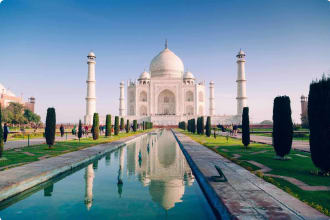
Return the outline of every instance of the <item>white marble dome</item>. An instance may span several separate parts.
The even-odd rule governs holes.
[[[189,71],[185,72],[185,73],[183,77],[185,79],[195,79],[194,75]]]
[[[176,78],[182,78],[183,73],[184,71],[184,67],[183,63],[179,57],[166,47],[164,50],[160,52],[157,56],[153,58],[150,65],[150,69],[151,77],[157,77]]]
[[[150,79],[150,74],[147,72],[145,71],[141,73],[139,79]]]

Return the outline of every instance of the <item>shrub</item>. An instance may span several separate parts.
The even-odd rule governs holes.
[[[250,136],[249,119],[249,109],[248,107],[244,107],[243,109],[242,122],[242,142],[246,149],[250,142]]]
[[[127,118],[126,128],[125,126],[126,133],[129,133],[130,129],[130,123],[128,119]]]
[[[205,129],[206,129],[205,133],[207,137],[210,137],[211,135],[211,118],[209,115],[207,118]]]
[[[118,135],[119,133],[119,117],[117,116],[115,116],[115,120],[114,131],[114,135]]]
[[[46,142],[49,147],[50,149],[52,145],[54,145],[55,140],[56,124],[56,116],[55,109],[53,108],[48,108],[47,110],[46,121],[45,132]]]
[[[111,126],[111,115],[109,114],[107,115],[106,116],[106,127],[105,136],[111,136],[111,129],[112,131]]]
[[[79,121],[78,132],[78,136],[80,142],[80,138],[82,137],[82,124],[80,119]]]
[[[93,125],[92,130],[93,140],[97,140],[99,137],[99,117],[98,113],[94,113],[93,118]]]
[[[194,133],[196,132],[196,120],[195,119],[191,119],[192,123],[191,121],[191,132]]]
[[[133,131],[136,132],[137,130],[137,120],[133,120]]]
[[[121,118],[120,121],[120,130],[123,130],[125,126],[124,122],[124,118]]]
[[[310,143],[311,157],[314,164],[317,167],[323,172],[330,172],[330,143],[329,139],[330,135],[330,78],[323,77],[321,80],[310,83],[310,88],[308,100],[308,117],[310,132]]]
[[[292,144],[293,132],[293,125],[291,115],[290,98],[287,96],[279,96],[274,99],[273,114],[273,141],[274,149],[277,155],[278,156],[283,157],[289,153],[291,149]]]
[[[2,110],[0,105],[0,156],[1,158],[4,150],[4,139],[3,134],[2,119]]]
[[[203,135],[204,133],[205,126],[204,123],[204,118],[202,115],[200,118],[200,127],[201,131],[200,129],[200,134]]]

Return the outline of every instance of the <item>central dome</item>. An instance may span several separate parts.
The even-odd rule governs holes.
[[[153,58],[150,65],[150,69],[151,77],[157,77],[176,78],[182,78],[183,73],[184,71],[184,67],[183,63],[179,57],[166,47],[163,51],[160,52],[157,56]]]

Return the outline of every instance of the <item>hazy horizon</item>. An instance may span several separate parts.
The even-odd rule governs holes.
[[[32,95],[36,98],[36,111],[44,122],[47,107],[56,107],[57,123],[66,122],[77,123],[85,114],[86,81],[87,77],[87,55],[92,49],[96,55],[96,81],[97,111],[101,115],[109,114],[117,115],[119,106],[119,82],[138,78],[143,69],[148,70],[151,61],[164,47],[164,42],[167,38],[169,48],[181,58],[186,70],[192,71],[198,81],[205,81],[207,100],[209,91],[208,84],[212,79],[215,83],[216,114],[236,114],[236,82],[237,72],[236,55],[240,48],[246,52],[246,68],[248,104],[252,123],[272,119],[273,99],[278,95],[288,95],[291,100],[293,122],[300,123],[300,95],[308,95],[309,85],[312,80],[319,78],[330,70],[330,2],[326,0],[271,0],[267,1],[249,0],[218,1],[184,0],[154,1],[150,0],[132,1],[118,1],[100,0],[96,1],[74,0],[43,1],[39,0],[5,0],[0,3],[0,77],[0,83],[11,90],[19,97],[22,93],[25,100]],[[208,113],[208,100],[205,106]]]

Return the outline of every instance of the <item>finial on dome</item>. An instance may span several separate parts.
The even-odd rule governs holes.
[[[165,40],[165,49],[169,48],[168,47],[168,42],[166,38]]]

